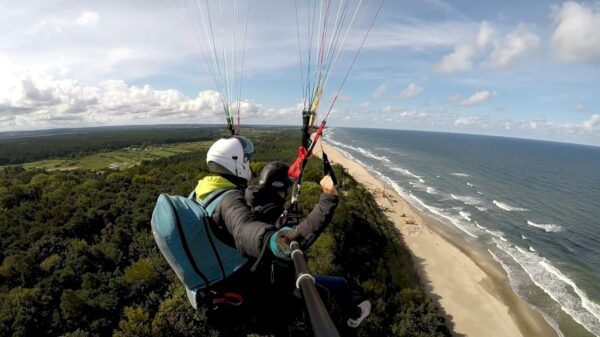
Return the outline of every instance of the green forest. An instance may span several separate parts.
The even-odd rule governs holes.
[[[233,334],[213,329],[203,316],[189,305],[183,287],[160,253],[151,234],[150,217],[158,194],[188,195],[199,179],[207,175],[204,150],[143,162],[126,169],[51,171],[11,166],[0,169],[0,336],[227,336]],[[307,254],[312,273],[345,276],[354,289],[366,294],[373,304],[372,313],[359,328],[343,335],[371,336],[450,336],[450,331],[436,304],[425,294],[408,251],[399,233],[380,210],[371,195],[338,166],[334,169],[342,186],[341,200],[332,223]],[[26,139],[31,144],[46,144],[41,148],[14,158],[10,155],[25,149],[22,142],[2,140],[3,163],[23,162],[59,156],[72,156],[148,142],[158,142],[157,138],[145,141],[138,135],[128,139],[122,130],[116,137],[87,135],[88,141],[77,144],[58,136]],[[283,131],[242,131],[253,140],[256,150],[252,167],[256,173],[270,160],[293,161],[300,140],[299,132]],[[317,202],[320,189],[318,182],[322,175],[322,165],[315,157],[306,170],[300,204],[305,213]],[[170,128],[158,138],[168,142],[215,139],[217,132],[207,130],[194,136],[166,137],[177,132]],[[310,324],[301,324],[308,316],[301,314],[290,328],[290,336],[311,336]],[[246,326],[244,335],[254,335],[253,326]],[[92,139],[114,139],[104,145]],[[54,150],[52,144],[63,144]]]

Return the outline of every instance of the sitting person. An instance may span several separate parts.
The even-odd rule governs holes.
[[[267,164],[261,172],[258,186],[249,186],[246,190],[246,200],[253,211],[257,219],[278,226],[286,221],[280,218],[285,208],[285,204],[289,189],[292,183],[288,176],[289,167],[285,162],[275,161]],[[317,238],[331,220],[332,212],[326,212],[333,201],[337,206],[337,191],[330,176],[326,176],[321,180],[322,192],[318,203],[307,217],[301,223],[307,226],[296,226],[296,230],[300,232],[305,239],[303,243],[305,248]],[[342,309],[344,316],[348,317],[347,324],[355,329],[370,313],[371,305],[369,301],[364,301],[357,305],[353,304],[349,287],[345,278],[333,276],[315,276],[316,284],[326,289],[326,292],[334,297]],[[293,266],[289,263],[285,264],[280,261],[273,261],[271,268],[272,274],[287,277],[294,277]],[[326,221],[316,221],[325,217]]]

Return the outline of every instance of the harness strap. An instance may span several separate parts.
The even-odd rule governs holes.
[[[273,232],[269,234],[264,236],[263,241],[263,246],[259,255],[257,259],[250,269],[251,272],[255,272],[259,264],[263,258],[269,244],[272,235],[273,235],[277,232]]]
[[[243,298],[240,294],[232,292],[226,292],[220,297],[214,297],[212,300],[213,305],[223,305],[240,306],[243,302]]]

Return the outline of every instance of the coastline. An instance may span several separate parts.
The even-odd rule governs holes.
[[[369,173],[366,168],[348,158],[333,146],[323,142],[324,148],[331,162],[342,165],[348,172],[372,194],[379,206],[400,232],[412,256],[426,290],[440,306],[448,320],[449,326],[455,336],[487,336],[491,337],[542,336],[560,336],[543,316],[515,294],[511,288],[506,274],[487,252],[468,243],[465,239],[437,220],[417,210],[391,188],[385,186],[383,182]],[[320,156],[320,151],[316,149],[315,154]]]

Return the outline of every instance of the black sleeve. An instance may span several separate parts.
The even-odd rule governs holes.
[[[312,234],[319,235],[324,230],[326,225],[330,223],[332,219],[339,200],[337,196],[332,194],[322,193],[319,202],[305,219],[296,226],[296,230],[307,240]]]
[[[232,236],[236,247],[243,256],[252,257],[259,257],[263,244],[263,240],[272,232],[276,230],[274,226],[258,221],[247,204],[242,191],[236,190],[226,194],[216,210],[213,219],[217,224],[225,227]]]

